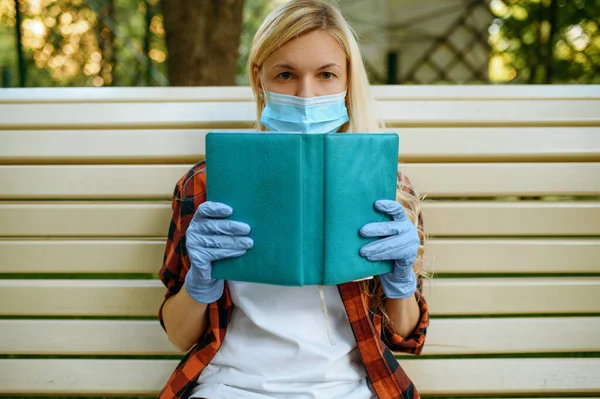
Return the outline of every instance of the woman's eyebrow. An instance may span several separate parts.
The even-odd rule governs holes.
[[[336,67],[340,68],[340,65],[336,63],[329,63],[320,67],[318,70],[327,69],[327,68]]]
[[[279,68],[294,70],[296,69],[292,66],[292,65],[284,63],[277,63],[270,68],[270,69]]]
[[[290,64],[282,62],[281,63],[277,63],[273,65],[270,69],[279,68],[283,69],[296,70],[296,68]],[[329,63],[324,65],[317,69],[317,70],[321,70],[329,68],[334,67],[340,68],[340,65],[336,63]]]

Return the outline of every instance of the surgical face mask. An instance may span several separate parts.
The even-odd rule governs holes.
[[[345,100],[346,91],[338,94],[308,98],[304,98],[270,92],[266,92],[267,101],[259,122],[266,127],[269,131],[280,132],[323,133],[335,133],[345,123],[349,121]]]

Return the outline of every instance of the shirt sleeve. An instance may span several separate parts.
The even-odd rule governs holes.
[[[382,338],[384,342],[390,350],[418,355],[421,353],[425,342],[427,329],[429,325],[429,316],[428,307],[425,299],[422,294],[423,282],[423,278],[418,276],[417,283],[417,289],[416,296],[419,307],[420,317],[414,330],[409,336],[405,338],[395,333],[392,327],[387,323],[382,329]],[[398,171],[398,188],[415,196],[415,192],[411,183],[407,176]],[[425,241],[422,212],[419,212],[417,222],[421,244],[422,246]],[[422,262],[422,252],[418,260]],[[406,207],[409,204],[401,204]]]
[[[158,312],[158,317],[161,325],[166,332],[163,317],[163,308],[166,301],[172,296],[178,293],[183,286],[185,277],[190,267],[190,263],[185,246],[185,233],[193,217],[194,212],[201,203],[205,201],[205,171],[199,163],[177,182],[174,191],[171,205],[172,213],[162,266],[158,274],[159,278],[167,289],[162,303]]]

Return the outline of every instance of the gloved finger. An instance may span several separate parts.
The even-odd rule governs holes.
[[[219,260],[238,257],[246,253],[247,251],[248,250],[232,249],[218,249],[213,248],[209,249],[212,260]]]
[[[361,247],[359,254],[364,257],[371,256],[374,254],[381,252],[386,251],[393,248],[397,246],[396,240],[398,236],[393,236],[374,241],[369,243]]]
[[[196,238],[197,244],[205,248],[212,248],[233,249],[246,250],[252,248],[254,241],[250,237],[242,236],[214,235],[198,235]]]
[[[363,225],[359,231],[362,237],[376,237],[396,235],[400,233],[400,229],[398,228],[402,226],[394,222],[374,222]]]
[[[246,235],[250,233],[250,226],[246,223],[230,220],[202,219],[195,224],[196,231],[202,234],[216,234],[231,235]]]
[[[365,257],[369,260],[373,261],[382,260],[392,260],[403,259],[407,257],[411,257],[418,252],[419,244],[417,241],[408,241],[400,240],[395,237],[389,237],[387,238],[370,243],[362,247],[360,251],[360,255]]]
[[[188,250],[188,254],[191,260],[192,266],[197,268],[198,273],[203,273],[202,275],[206,278],[211,278],[209,274],[206,274],[206,271],[211,269],[211,262],[218,260],[240,256],[244,254],[248,250],[234,249],[227,249],[205,248],[199,248],[192,251]]]
[[[412,259],[411,265],[415,261],[417,252],[409,248],[397,248],[391,250],[380,252],[374,253],[368,256],[365,256],[367,260],[372,261],[392,260],[400,262],[404,264],[408,262],[409,259]]]
[[[399,221],[403,220],[406,216],[405,211],[401,204],[396,201],[388,200],[379,200],[375,202],[374,207],[379,211],[387,214],[393,217],[393,221]]]
[[[233,212],[233,209],[229,206],[225,204],[218,202],[209,201],[205,201],[198,207],[194,216],[194,219],[205,218],[221,218],[230,216]]]

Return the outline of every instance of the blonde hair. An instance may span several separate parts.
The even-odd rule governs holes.
[[[256,99],[257,115],[256,129],[266,130],[259,122],[265,103],[263,89],[255,70],[259,70],[271,54],[291,40],[316,30],[326,30],[335,38],[346,55],[348,79],[346,103],[350,121],[340,128],[340,132],[373,132],[382,130],[383,123],[376,118],[374,102],[370,92],[370,86],[356,37],[340,10],[333,2],[321,0],[290,0],[276,8],[267,16],[254,37],[249,54],[248,69],[251,86]],[[409,183],[404,179],[399,179],[395,199],[402,204],[410,220],[419,228],[418,219],[421,213],[421,201],[412,187],[404,187]],[[361,282],[374,301],[372,306],[384,310],[382,301],[376,293],[380,292],[378,279]],[[417,276],[427,277],[421,270],[423,245],[421,245],[418,258],[413,267]]]

